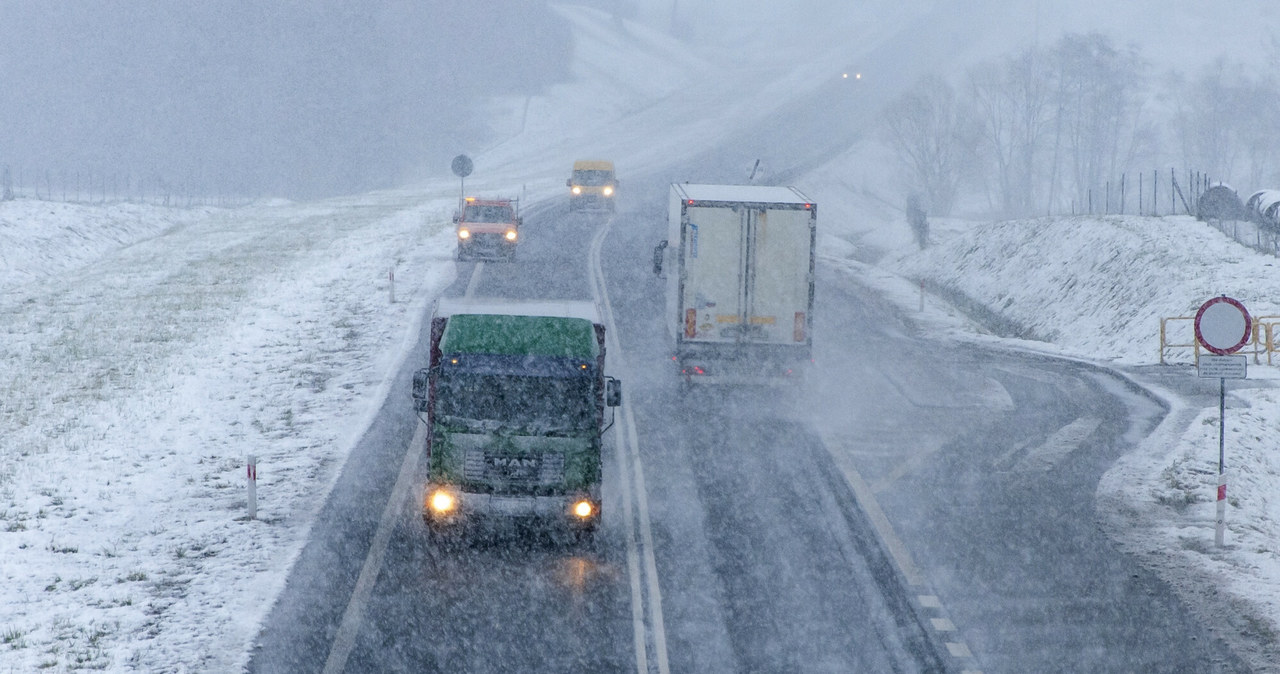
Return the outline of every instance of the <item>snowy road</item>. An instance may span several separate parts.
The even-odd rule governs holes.
[[[458,279],[445,295],[588,298],[593,284],[586,261],[602,227],[609,227],[600,254],[619,342],[610,353],[610,372],[623,379],[628,403],[607,448],[605,527],[595,549],[563,547],[536,540],[488,540],[455,551],[431,548],[417,524],[413,493],[386,507],[417,426],[398,381],[380,417],[349,463],[256,649],[251,671],[461,670],[466,671],[938,671],[1171,670],[1190,662],[1202,671],[1243,671],[1244,667],[1187,614],[1168,587],[1115,549],[1090,516],[1098,477],[1164,411],[1096,371],[1075,364],[922,339],[907,318],[840,272],[822,269],[818,310],[819,366],[803,391],[790,396],[752,390],[696,390],[682,397],[670,376],[660,321],[661,287],[646,254],[662,228],[656,205],[611,219],[569,216],[551,203],[530,210],[518,263],[459,265]],[[385,549],[373,539],[384,512],[393,514]],[[631,455],[645,475],[642,491]]]

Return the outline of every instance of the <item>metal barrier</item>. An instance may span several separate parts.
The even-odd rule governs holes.
[[[1201,348],[1194,336],[1194,316],[1181,316],[1160,318],[1160,364],[1167,364],[1166,359],[1172,349],[1191,349],[1193,354],[1192,364],[1198,365]],[[1280,316],[1259,316],[1253,318],[1252,334],[1249,340],[1238,353],[1245,355],[1252,355],[1254,364],[1262,364],[1264,354],[1267,365],[1273,365],[1273,356],[1280,346],[1277,342],[1277,326],[1280,326]],[[1171,323],[1179,335],[1175,337],[1170,336]]]

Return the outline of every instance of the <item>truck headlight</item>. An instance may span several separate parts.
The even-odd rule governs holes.
[[[505,234],[505,240],[512,242],[516,241],[518,235],[516,230],[507,230]]]
[[[573,195],[580,195],[582,191],[582,187],[576,185],[572,187],[571,191]]]
[[[458,238],[464,240],[469,238],[470,234],[469,230],[465,229],[460,229],[457,233]]]
[[[592,503],[588,500],[583,499],[574,504],[572,511],[574,515],[581,519],[588,519],[595,513],[595,509]]]
[[[606,196],[612,196],[614,190],[612,186],[605,186],[601,192]]]
[[[454,511],[457,504],[455,496],[448,491],[443,489],[437,489],[428,497],[428,504],[431,509],[438,514],[446,514]]]

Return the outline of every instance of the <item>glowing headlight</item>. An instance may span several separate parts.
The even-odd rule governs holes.
[[[458,238],[464,240],[469,238],[470,234],[469,230],[465,229],[460,229],[457,234]]]
[[[576,195],[580,195],[582,191],[582,187],[574,185],[571,190],[572,194]]]
[[[590,501],[583,500],[576,503],[573,507],[573,513],[580,518],[586,519],[592,515],[594,511],[594,508]]]
[[[429,504],[432,510],[441,514],[453,511],[456,505],[456,501],[453,495],[444,490],[437,490],[430,495]]]
[[[610,196],[613,194],[614,190],[612,186],[605,186],[602,191],[605,196]]]
[[[517,238],[517,230],[507,230],[505,234],[505,240],[515,242]]]

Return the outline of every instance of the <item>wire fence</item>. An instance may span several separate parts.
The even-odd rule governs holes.
[[[107,172],[84,170],[10,168],[5,165],[0,171],[0,200],[29,199],[80,204],[141,203],[170,207],[214,206],[225,207],[241,206],[254,201],[256,197],[248,197],[197,183],[193,180],[173,181],[157,175],[141,176],[126,172]]]
[[[1085,189],[1081,195],[1072,199],[1061,214],[1080,215],[1135,215],[1155,217],[1169,215],[1198,215],[1197,204],[1200,198],[1214,183],[1209,175],[1188,169],[1180,176],[1177,170],[1171,167],[1166,173],[1157,168],[1148,172],[1122,173],[1117,180],[1104,182],[1098,185]]]

